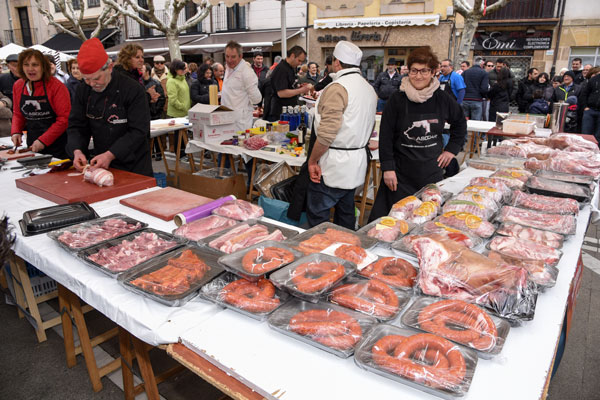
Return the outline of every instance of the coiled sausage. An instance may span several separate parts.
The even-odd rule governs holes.
[[[344,277],[345,273],[345,269],[343,265],[334,262],[326,261],[320,262],[309,262],[298,265],[291,274],[291,280],[300,292],[309,293],[314,293],[329,288]]]
[[[370,265],[360,271],[359,274],[366,277],[380,280],[394,287],[409,288],[413,286],[417,275],[417,272],[413,265],[407,261],[400,258],[390,257],[385,257]]]
[[[280,303],[279,299],[275,297],[275,287],[271,282],[263,278],[254,283],[244,279],[239,279],[228,284],[220,291],[220,295],[224,301],[241,309],[254,313],[266,313],[271,311],[278,307]]]
[[[356,343],[362,338],[362,329],[357,320],[349,315],[339,311],[314,309],[299,312],[292,317],[289,322],[289,326],[290,330],[301,335],[310,337],[311,339],[329,347],[340,350],[347,350],[353,348]]]
[[[256,248],[246,253],[242,260],[242,265],[245,271],[254,274],[264,274],[273,270],[284,264],[287,264],[294,261],[294,254],[285,249],[276,247],[267,247],[265,248]]]
[[[375,280],[370,280],[362,283],[346,284],[336,288],[332,292],[331,301],[343,306],[372,315],[379,317],[390,318],[398,312],[399,304],[399,299],[392,289],[383,282]]]

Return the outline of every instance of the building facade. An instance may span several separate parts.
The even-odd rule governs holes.
[[[36,44],[43,43],[56,33],[56,29],[48,24],[39,12],[33,0],[12,0],[3,2],[0,6],[0,28],[2,45],[13,43],[26,47]],[[47,8],[48,0],[43,1]]]

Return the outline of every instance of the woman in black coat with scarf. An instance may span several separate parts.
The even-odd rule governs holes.
[[[198,73],[198,79],[193,81],[190,92],[192,102],[192,106],[198,103],[206,104],[210,104],[209,97],[209,89],[210,85],[218,85],[216,81],[212,76],[212,70],[209,65],[205,63],[199,68]]]
[[[497,74],[497,80],[491,87],[487,95],[490,100],[489,119],[491,121],[496,121],[496,116],[497,112],[509,112],[509,106],[512,90],[512,82],[509,78],[509,70],[503,67]],[[496,144],[498,140],[497,136],[488,137],[488,148]]]

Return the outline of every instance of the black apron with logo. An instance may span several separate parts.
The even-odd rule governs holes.
[[[435,183],[443,179],[443,169],[439,167],[437,159],[443,151],[442,133],[445,121],[435,114],[410,114],[408,110],[408,98],[403,94],[405,103],[403,123],[401,127],[402,131],[394,145],[394,153],[397,182],[397,191],[391,191],[384,182],[382,177],[374,205],[369,218],[369,222],[388,214],[393,204],[407,196],[412,195],[426,185],[431,183]],[[437,95],[434,100],[437,102]]]
[[[39,139],[56,121],[56,115],[48,99],[45,82],[42,81],[45,95],[39,96],[28,95],[26,88],[27,84],[24,85],[20,101],[19,107],[26,122],[25,127],[27,134],[27,146],[31,146],[35,140]],[[51,144],[45,147],[40,153],[49,154],[60,159],[68,158],[65,147],[67,143],[67,135],[64,133]]]

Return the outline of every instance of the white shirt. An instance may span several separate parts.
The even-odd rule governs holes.
[[[258,89],[258,80],[256,75],[250,66],[242,59],[233,70],[227,66],[224,77],[221,96],[221,104],[229,108],[238,112],[239,117],[236,123],[236,130],[244,130],[252,128],[254,104],[259,103],[262,98],[260,91]]]

